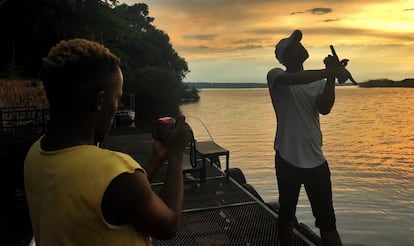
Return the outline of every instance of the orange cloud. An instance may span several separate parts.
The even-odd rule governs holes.
[[[155,18],[154,25],[168,34],[175,50],[188,61],[191,72],[187,78],[197,80],[204,74],[213,75],[205,72],[214,67],[216,79],[228,80],[232,75],[238,82],[245,76],[250,78],[252,74],[257,74],[257,80],[263,79],[263,75],[269,67],[276,65],[273,53],[274,44],[282,38],[287,36],[295,29],[301,29],[304,34],[303,44],[310,50],[311,57],[308,64],[312,67],[318,67],[323,56],[328,50],[329,44],[333,44],[351,58],[350,66],[361,79],[375,78],[379,71],[389,73],[389,79],[398,79],[411,76],[413,71],[407,68],[414,66],[411,55],[414,51],[414,7],[410,1],[368,0],[353,1],[349,0],[340,1],[322,0],[317,1],[265,0],[258,1],[244,0],[225,1],[217,0],[197,0],[193,1],[183,0],[148,0],[150,15]],[[125,1],[130,5],[137,1]],[[216,65],[220,60],[220,66]]]

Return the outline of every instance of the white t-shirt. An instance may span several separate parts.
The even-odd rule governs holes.
[[[302,168],[312,168],[323,164],[326,160],[322,151],[322,134],[320,129],[319,114],[316,103],[317,96],[323,92],[325,85],[325,80],[319,80],[308,84],[292,85],[273,85],[273,79],[276,74],[287,72],[279,68],[274,68],[268,72],[267,77],[270,95],[275,112],[277,124],[276,134],[274,144],[274,149],[278,151],[281,157],[293,165]]]

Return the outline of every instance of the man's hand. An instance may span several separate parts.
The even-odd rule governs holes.
[[[185,116],[180,116],[176,118],[176,122],[171,124],[165,127],[171,127],[168,130],[168,134],[163,141],[156,140],[153,145],[152,149],[152,153],[148,164],[145,168],[150,181],[154,177],[158,170],[162,165],[168,158],[173,157],[181,159],[184,148],[188,145],[192,138],[191,132],[188,124],[185,123]]]
[[[152,152],[152,157],[156,160],[161,164],[167,159],[168,154],[168,150],[165,145],[161,142],[159,141],[155,141],[153,145]]]
[[[192,137],[189,128],[188,124],[185,123],[185,117],[181,115],[176,118],[176,123],[171,130],[170,134],[167,136],[164,142],[167,149],[170,154],[178,152],[182,152],[186,146],[190,143]]]
[[[343,67],[342,66],[338,66],[340,67],[335,68],[335,76],[340,84],[343,83],[345,83],[348,79],[352,78],[352,77],[349,71]]]
[[[344,59],[340,61],[337,57],[330,55],[329,55],[324,59],[324,63],[327,69],[334,69],[334,74],[338,81],[338,83],[345,83],[348,79],[352,77],[350,73],[345,67],[347,64],[349,60],[348,59]]]
[[[327,55],[329,56],[325,57],[323,63],[324,61],[325,66],[327,69],[334,68],[340,66],[341,66],[341,64],[337,58],[331,55]]]
[[[344,68],[348,65],[349,59],[345,59],[339,60],[339,58],[333,46],[334,45],[330,45],[330,48],[332,52],[332,55],[328,55],[324,60],[324,63],[327,69],[332,68],[336,68],[334,67],[340,66]],[[345,74],[343,73],[340,75],[335,77],[338,79],[338,83],[345,83],[348,79],[354,84],[358,84],[353,78],[351,74],[348,70],[345,69]]]

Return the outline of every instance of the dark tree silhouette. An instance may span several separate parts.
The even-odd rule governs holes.
[[[0,77],[12,78],[24,77],[37,78],[40,70],[41,60],[50,48],[60,40],[78,37],[85,38],[100,42],[109,48],[121,58],[125,84],[125,91],[137,94],[136,117],[141,123],[150,122],[151,118],[166,115],[174,115],[178,113],[184,89],[182,81],[189,72],[187,62],[174,49],[167,34],[152,25],[154,18],[149,15],[149,8],[144,2],[130,6],[125,4],[119,5],[118,0],[64,0],[60,1],[50,0],[1,0],[0,5],[0,27],[2,31],[2,37],[0,41]]]

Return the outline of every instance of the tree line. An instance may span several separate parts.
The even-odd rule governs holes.
[[[52,46],[61,40],[73,38],[84,38],[100,42],[121,58],[124,77],[124,91],[134,93],[136,98],[136,118],[138,124],[147,124],[151,119],[167,115],[175,115],[179,113],[179,106],[183,101],[183,94],[187,97],[189,92],[198,96],[196,90],[190,88],[182,82],[189,70],[187,63],[173,48],[167,33],[156,28],[153,24],[154,18],[149,15],[149,8],[147,4],[141,3],[131,5],[121,4],[116,0],[0,0],[0,27],[2,31],[0,42],[0,77],[7,78],[34,78],[38,77],[41,65],[41,60]]]

